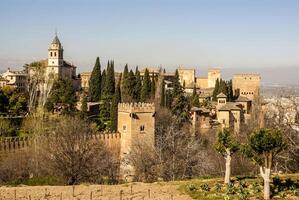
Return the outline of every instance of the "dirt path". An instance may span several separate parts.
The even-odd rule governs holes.
[[[112,185],[79,185],[74,187],[70,186],[33,186],[11,187],[0,187],[0,200],[58,200],[102,200],[191,200],[190,197],[178,191],[178,185],[172,184],[163,184],[155,183],[151,184],[141,183],[132,183],[134,184]],[[74,189],[74,198],[73,195],[73,187]]]

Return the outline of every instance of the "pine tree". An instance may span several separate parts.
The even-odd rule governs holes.
[[[175,72],[175,75],[173,83],[173,93],[174,97],[175,97],[183,93],[183,89],[180,83],[179,78],[179,74],[177,69]]]
[[[138,102],[140,101],[141,91],[141,86],[142,88],[140,73],[138,69],[138,67],[137,65],[135,72],[135,81],[136,83],[134,89],[134,99],[137,103]]]
[[[97,57],[96,62],[94,66],[93,71],[92,71],[89,83],[89,97],[90,101],[96,102],[94,101],[99,101],[101,97],[101,78],[102,80],[101,73],[101,67],[99,57]]]
[[[151,82],[148,69],[146,69],[144,75],[142,86],[141,93],[141,101],[144,102],[148,101],[150,97],[151,91]]]

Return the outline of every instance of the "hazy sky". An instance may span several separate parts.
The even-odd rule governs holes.
[[[46,58],[49,44],[52,40],[56,29],[65,50],[65,59],[78,66],[78,71],[90,71],[97,55],[101,58],[102,64],[106,64],[107,59],[114,59],[119,71],[126,62],[131,66],[155,66],[162,65],[167,69],[172,70],[179,65],[190,67],[196,67],[199,71],[208,67],[220,67],[225,69],[236,68],[240,70],[247,68],[259,69],[270,68],[289,68],[298,69],[299,63],[299,0],[96,0],[0,0],[0,71],[9,67],[17,68],[34,60]]]

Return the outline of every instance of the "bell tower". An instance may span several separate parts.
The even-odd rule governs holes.
[[[63,48],[57,35],[58,34],[56,34],[48,50],[48,66],[47,71],[48,75],[50,73],[59,74],[60,72],[60,67],[63,66]]]

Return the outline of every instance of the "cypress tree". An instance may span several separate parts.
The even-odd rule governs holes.
[[[220,85],[219,89],[220,87],[218,94],[222,92],[223,93],[227,96],[228,96],[228,90],[226,82],[224,80],[220,79]]]
[[[103,87],[105,82],[107,81],[105,81],[106,77],[106,70],[104,69],[102,73],[102,84],[103,82],[101,89],[101,91],[102,95],[105,91],[104,92],[105,88],[106,87]]]
[[[226,85],[227,83],[227,94],[229,101],[230,101],[234,100],[233,93],[232,84],[232,80],[228,80],[230,81],[227,81]]]
[[[134,89],[134,99],[137,103],[138,102],[140,101],[141,91],[141,86],[142,88],[140,73],[138,69],[138,67],[137,65],[135,72],[135,81],[136,83]]]
[[[179,74],[177,69],[175,72],[175,75],[173,83],[173,93],[174,97],[175,97],[183,93],[183,90],[179,80]]]
[[[181,94],[177,95],[174,99],[173,103],[172,104],[171,111],[172,113],[175,117],[178,128],[181,128],[184,123],[190,122],[190,116],[189,112],[190,108],[190,105],[187,99],[182,92]]]
[[[213,91],[213,101],[216,101],[217,100],[217,96],[219,93],[219,89],[220,83],[218,77],[215,84],[215,87]]]
[[[148,101],[150,97],[151,91],[151,82],[148,69],[146,69],[144,75],[142,86],[141,93],[141,101],[144,102]]]
[[[132,95],[131,97],[132,92],[132,88],[130,88],[131,86],[128,69],[128,65],[126,63],[124,70],[122,80],[121,94],[122,98],[122,102],[131,102],[132,100]]]
[[[111,116],[111,128],[110,126],[111,131],[117,131],[117,127],[118,113],[118,103],[121,102],[121,98],[120,87],[121,80],[120,80],[119,80],[117,85],[115,91],[112,101],[110,114]],[[121,79],[121,77],[119,78]]]
[[[88,110],[87,103],[87,98],[85,94],[84,93],[81,103],[81,109],[80,116],[81,118],[85,118],[87,115],[87,108]]]
[[[107,99],[111,100],[115,91],[115,83],[114,67],[112,63],[108,61],[107,69],[106,74],[104,85],[103,95],[105,99]]]
[[[154,101],[155,98],[156,84],[155,76],[153,72],[152,74],[151,89],[151,97]]]
[[[191,102],[192,106],[199,107],[200,107],[199,96],[196,91],[196,87],[194,84],[193,93],[191,97]]]
[[[89,90],[88,92],[89,96],[89,100],[93,102],[98,101],[100,100],[101,96],[101,78],[102,80],[101,73],[101,68],[100,61],[99,57],[96,58],[96,62],[92,71],[89,83]]]
[[[166,98],[165,89],[164,76],[162,76],[161,87],[161,93],[160,106],[162,107],[166,106]]]

